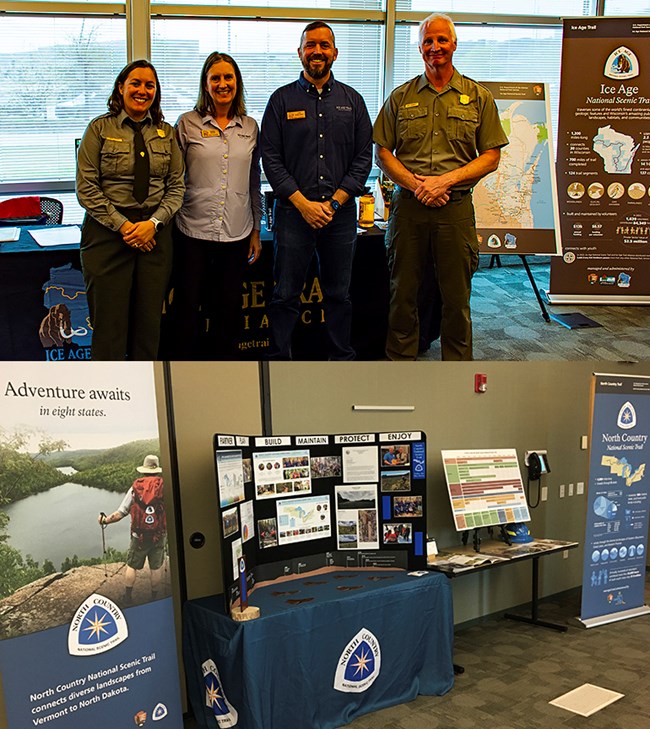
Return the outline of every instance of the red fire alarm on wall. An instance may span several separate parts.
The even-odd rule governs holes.
[[[481,374],[477,373],[475,376],[475,389],[474,387],[476,393],[482,393],[487,391],[487,374]]]

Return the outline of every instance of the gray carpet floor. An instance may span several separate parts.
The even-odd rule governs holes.
[[[568,305],[547,305],[549,314],[580,313],[597,322],[601,327],[570,330],[558,323],[545,321],[524,268],[517,257],[502,257],[502,268],[489,268],[490,258],[484,255],[473,280],[472,311],[474,342],[474,359],[479,360],[573,360],[646,361],[650,359],[650,306]],[[539,290],[547,291],[549,287],[550,265],[548,257],[529,257],[529,263]],[[440,360],[440,341],[435,341],[427,352],[419,357],[424,360]]]
[[[468,626],[456,628],[455,659],[466,671],[456,678],[454,688],[443,697],[419,697],[412,702],[369,714],[348,724],[349,729],[475,729],[479,727],[511,729],[648,729],[650,725],[650,662],[647,655],[650,642],[650,615],[586,630],[573,623],[580,610],[578,590],[541,602],[539,618],[569,624],[566,634],[493,616]],[[552,700],[586,683],[624,694],[623,698],[587,718],[548,704]],[[646,580],[646,605],[650,599],[650,581]],[[188,718],[185,729],[195,729],[195,723]],[[258,727],[254,729],[281,729],[281,727]]]

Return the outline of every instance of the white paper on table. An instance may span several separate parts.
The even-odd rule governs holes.
[[[20,235],[20,231],[18,227],[4,227],[0,229],[0,242],[14,242],[19,240]]]
[[[81,235],[79,226],[74,225],[72,226],[54,226],[37,230],[29,230],[30,234],[39,246],[44,247],[50,247],[79,244]]]

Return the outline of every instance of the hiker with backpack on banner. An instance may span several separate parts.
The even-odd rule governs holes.
[[[133,590],[138,570],[143,569],[147,560],[149,565],[151,586],[151,600],[157,599],[162,576],[165,555],[166,539],[166,517],[163,500],[163,480],[161,476],[162,471],[157,455],[148,455],[144,458],[143,465],[135,469],[143,475],[135,480],[117,510],[107,516],[101,512],[98,518],[99,524],[103,526],[120,521],[129,514],[131,518],[131,539],[126,563],[124,604],[129,605],[133,604]]]

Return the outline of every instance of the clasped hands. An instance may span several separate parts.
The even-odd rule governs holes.
[[[334,212],[328,200],[323,202],[304,200],[298,208],[304,220],[314,229],[319,229],[324,227],[331,222],[334,216]]]
[[[415,180],[419,183],[413,192],[417,200],[426,206],[435,207],[442,207],[450,200],[449,191],[451,184],[444,182],[444,176],[425,176],[414,174]]]
[[[154,238],[155,232],[155,226],[151,219],[134,223],[126,220],[122,225],[119,230],[126,245],[144,252],[150,252],[155,247],[156,243]]]

